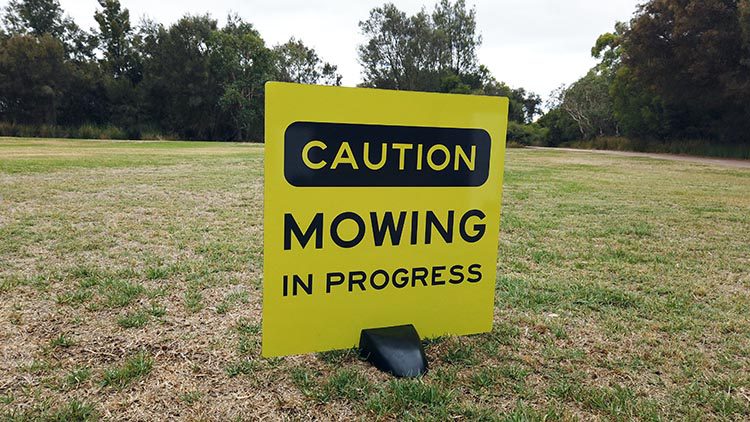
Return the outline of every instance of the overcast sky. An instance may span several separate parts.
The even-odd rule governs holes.
[[[467,0],[467,5],[476,7],[478,30],[484,40],[479,52],[480,62],[488,66],[497,79],[504,81],[513,87],[523,87],[546,98],[551,90],[563,83],[571,83],[584,74],[595,62],[590,56],[590,49],[599,34],[611,31],[616,21],[629,20],[639,0]],[[229,11],[237,12],[241,17],[255,25],[269,46],[282,43],[292,36],[301,39],[316,50],[323,59],[338,65],[344,85],[353,86],[361,81],[360,67],[357,61],[356,47],[363,41],[357,23],[367,18],[369,10],[385,2],[374,0],[333,0],[329,1],[291,0],[258,1],[250,0],[121,0],[123,6],[130,10],[132,21],[136,22],[144,15],[164,24],[170,24],[185,14],[200,14],[208,12],[222,22]],[[93,14],[98,5],[95,0],[61,0],[62,7],[84,28],[95,27]],[[393,1],[403,11],[411,15],[425,5],[431,11],[435,0]],[[7,0],[0,0],[0,4],[7,4]]]

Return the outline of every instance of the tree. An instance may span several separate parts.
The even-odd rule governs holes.
[[[512,90],[511,97],[516,101],[522,113],[522,117],[516,120],[520,122],[527,123],[533,122],[534,118],[542,113],[541,108],[542,99],[538,95],[532,92],[528,92],[523,88],[517,88]]]
[[[147,91],[148,113],[158,122],[163,129],[176,133],[188,139],[211,139],[218,121],[218,100],[223,92],[211,68],[210,59],[211,37],[217,29],[217,21],[206,15],[200,16],[185,16],[168,29],[160,28],[152,56],[144,68],[144,81]]]
[[[4,11],[3,22],[8,32],[12,35],[28,34],[38,36],[49,35],[61,41],[68,56],[76,61],[84,61],[92,58],[96,42],[92,36],[79,28],[69,16],[65,16],[58,0],[10,0]]]
[[[503,82],[498,81],[485,66],[480,65],[477,73],[479,82],[477,84],[479,88],[470,93],[494,96],[500,96],[509,98],[509,120],[518,123],[529,123],[540,113],[541,101],[539,96],[530,92],[526,92],[524,88],[513,89]],[[454,91],[442,91],[445,92],[456,92]]]
[[[750,61],[748,43],[748,0],[652,0],[640,7],[628,30],[622,35],[623,63],[631,69],[633,77],[661,98],[667,108],[672,110],[675,121],[673,136],[696,136],[736,142],[747,142],[747,134],[750,130]]]
[[[591,56],[600,60],[600,62],[596,67],[598,71],[613,73],[621,66],[622,58],[622,44],[623,36],[629,29],[629,24],[622,22],[615,22],[615,31],[611,33],[606,33],[599,36],[591,50]]]
[[[89,123],[98,125],[107,124],[121,125],[118,112],[126,113],[130,110],[112,110],[109,91],[107,84],[108,77],[95,61],[77,62],[66,61],[68,71],[66,88],[59,103],[59,109],[57,121],[58,125],[73,127]],[[129,114],[123,114],[123,117],[129,117]]]
[[[102,89],[105,93],[108,122],[125,129],[129,137],[134,138],[140,137],[140,128],[144,119],[140,109],[142,100],[138,84],[142,80],[143,74],[142,62],[134,46],[136,39],[136,33],[130,22],[130,17],[128,9],[122,9],[119,0],[98,0],[101,10],[97,10],[94,15],[99,30],[97,35],[103,59],[99,61],[99,68]]]
[[[538,119],[537,123],[542,127],[548,129],[546,143],[550,146],[557,146],[564,142],[572,141],[580,138],[579,128],[576,122],[563,110],[560,107],[552,108]]]
[[[653,139],[662,140],[677,132],[673,127],[672,116],[676,115],[675,108],[667,108],[661,98],[634,76],[631,68],[624,65],[618,68],[610,85],[610,95],[612,99],[612,110],[619,127],[624,135],[635,138],[644,139]]]
[[[93,35],[81,30],[63,11],[58,0],[10,0],[3,10],[0,31],[0,119],[27,124],[53,124],[73,127],[84,124],[115,125],[136,139],[143,128],[158,130],[186,139],[259,139],[262,135],[264,83],[272,79],[295,82],[338,85],[342,81],[335,65],[323,61],[313,49],[295,38],[270,50],[252,25],[233,15],[221,29],[211,16],[186,16],[168,27],[146,20],[135,26],[131,24],[129,12],[118,0],[98,0],[99,6],[94,15],[98,28]],[[510,118],[521,125],[533,121],[539,111],[540,97],[521,89],[513,89],[493,77],[487,68],[479,64],[475,53],[482,40],[476,32],[475,11],[467,8],[464,0],[441,0],[430,13],[424,9],[409,17],[390,3],[372,10],[369,19],[359,24],[369,40],[358,48],[365,75],[365,85],[383,88],[506,96],[510,98]]]
[[[604,74],[591,70],[588,74],[568,87],[562,86],[553,92],[554,105],[566,112],[577,124],[581,137],[588,138],[619,133],[617,123],[614,118],[612,108],[612,102],[609,92],[610,79]]]
[[[63,12],[58,0],[10,0],[6,6],[3,21],[9,32],[15,34],[29,34],[39,36],[47,34],[57,38],[62,39],[66,30],[67,19],[63,17]]]
[[[591,50],[592,56],[600,60],[594,70],[610,79],[609,93],[612,103],[612,112],[618,126],[626,136],[641,138],[661,139],[669,135],[671,124],[661,98],[637,78],[631,68],[624,64],[622,58],[624,50],[623,40],[630,27],[627,23],[617,22],[615,26],[615,31],[611,33],[606,33],[599,36]]]
[[[162,129],[179,134],[182,138],[232,140],[258,139],[262,136],[263,118],[264,84],[274,76],[274,56],[253,26],[234,15],[230,15],[225,26],[218,29],[217,21],[206,15],[184,17],[169,28],[148,24],[139,30],[134,42],[141,47],[144,67],[143,89],[147,113]]]
[[[454,4],[447,0],[441,0],[436,6],[432,14],[432,19],[437,33],[435,38],[438,45],[439,65],[441,69],[450,69],[454,75],[468,75],[476,72],[478,68],[478,60],[475,52],[481,44],[481,36],[476,34],[476,9],[467,10],[465,0],[457,0]]]
[[[616,23],[614,32],[600,35],[592,49],[592,55],[601,61],[587,76],[566,89],[556,91],[557,105],[575,121],[582,136],[589,137],[612,131],[636,138],[654,140],[701,138],[712,141],[747,143],[750,130],[750,49],[750,0],[651,0],[639,7],[635,16],[629,23]],[[563,132],[550,130],[551,138]],[[545,124],[560,120],[547,118]]]
[[[230,16],[226,27],[215,33],[211,40],[211,68],[222,85],[223,91],[218,101],[218,105],[229,118],[223,120],[230,123],[221,138],[240,140],[252,138],[261,140],[263,133],[263,118],[264,84],[274,75],[274,55],[266,46],[259,33],[249,23],[243,22],[238,16]]]
[[[367,20],[360,22],[360,28],[367,39],[366,43],[359,46],[359,60],[363,68],[363,86],[388,89],[411,90],[482,95],[506,96],[510,98],[510,119],[520,123],[530,123],[540,112],[541,100],[538,95],[519,89],[514,90],[494,78],[489,70],[478,62],[476,51],[481,43],[481,38],[476,32],[475,9],[467,9],[464,0],[457,0],[454,4],[447,0],[441,0],[430,15],[424,9],[412,16],[408,16],[391,3],[372,9]]]
[[[69,70],[65,62],[64,50],[60,41],[46,34],[41,36],[25,35],[16,35],[0,43],[0,114],[4,120],[15,123],[34,124],[56,124],[59,104],[67,87]]]
[[[292,38],[287,42],[274,47],[273,51],[275,56],[276,72],[276,79],[280,81],[310,84],[340,85],[342,77],[336,72],[337,67],[327,62],[323,62],[315,51],[315,50],[304,45],[303,41]]]
[[[99,0],[99,4],[104,9],[96,11],[94,17],[99,26],[99,35],[100,44],[103,48],[104,63],[114,77],[119,78],[127,74],[134,80],[138,76],[131,74],[135,67],[132,46],[133,30],[131,26],[128,9],[122,9],[119,0]]]
[[[438,53],[435,49],[434,34],[429,16],[423,11],[410,18],[393,4],[388,3],[380,7],[372,9],[368,19],[359,23],[360,29],[369,40],[358,48],[359,60],[363,67],[364,86],[390,89],[436,91],[439,84],[439,77],[437,73]]]
[[[743,57],[740,63],[744,66],[750,66],[750,1],[745,0],[738,3],[739,19],[740,28],[742,33],[742,39]]]
[[[389,89],[414,90],[468,93],[479,88],[480,78],[476,51],[482,40],[476,34],[475,10],[467,10],[463,0],[453,2],[442,0],[430,16],[424,9],[412,16],[408,16],[391,3],[372,9],[369,18],[358,25],[368,41],[359,47],[359,59],[364,71],[364,85]]]

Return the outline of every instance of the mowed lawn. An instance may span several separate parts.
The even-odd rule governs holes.
[[[497,275],[495,329],[489,334],[431,340],[425,345],[432,370],[420,380],[395,380],[375,370],[350,350],[267,360],[259,357],[262,286],[263,145],[218,143],[39,140],[0,138],[0,419],[69,419],[77,417],[149,420],[308,419],[611,420],[705,419],[742,420],[750,419],[750,170],[661,160],[554,151],[508,150]]]

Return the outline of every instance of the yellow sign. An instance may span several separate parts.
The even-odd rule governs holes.
[[[263,337],[262,352],[267,357],[355,347],[362,329],[413,324],[423,337],[467,334],[490,331],[492,326],[508,100],[504,98],[302,85],[273,82],[266,84]]]

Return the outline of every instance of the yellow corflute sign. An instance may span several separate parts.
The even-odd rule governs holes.
[[[413,324],[423,337],[491,331],[492,324],[508,100],[504,98],[273,83],[266,84],[263,340],[263,356],[277,356],[352,347],[357,344],[361,329]]]

